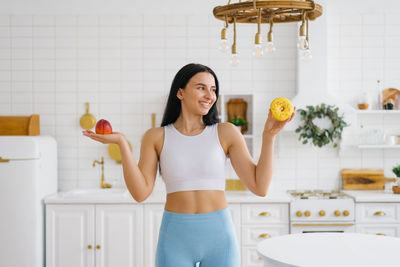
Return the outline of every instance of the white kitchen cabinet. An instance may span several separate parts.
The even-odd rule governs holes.
[[[145,235],[144,242],[144,266],[155,266],[155,258],[158,240],[158,236],[163,214],[164,208],[164,204],[146,204],[144,207],[144,231]]]
[[[117,266],[122,267],[143,266],[143,253],[142,249],[143,239],[143,213],[141,205],[65,205],[46,205],[46,267],[78,266],[87,267],[110,267]]]
[[[46,267],[68,267],[72,266],[79,267],[90,267],[94,266],[94,239],[95,235],[94,222],[94,210],[93,205],[47,205],[46,210]]]
[[[385,225],[381,224],[358,224],[360,225],[356,225],[356,232],[359,233],[389,236],[396,237],[400,237],[400,225],[396,224],[389,224]]]
[[[142,244],[143,236],[143,213],[142,208],[138,205],[96,205],[96,237],[95,241],[96,247],[96,267],[125,267],[140,266],[142,263],[143,248]],[[100,246],[99,250],[96,246]]]
[[[155,258],[159,232],[164,208],[164,203],[153,203],[131,204],[46,204],[46,250],[47,254],[46,259],[47,267],[117,267],[155,266]],[[265,238],[289,233],[288,214],[288,204],[277,203],[267,204],[254,203],[250,204],[233,203],[229,206],[241,251],[242,267],[262,266],[262,262],[257,253],[256,249],[257,243]]]
[[[274,203],[270,204],[245,204],[241,205],[241,231],[242,235],[241,237],[242,267],[263,267],[263,260],[258,254],[256,249],[259,242],[265,239],[280,235],[289,234],[289,209],[288,204],[278,203]]]
[[[371,234],[392,236],[396,237],[400,237],[400,203],[356,203],[356,232],[361,233]]]

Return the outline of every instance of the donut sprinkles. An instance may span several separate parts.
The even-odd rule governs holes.
[[[294,109],[292,104],[289,99],[282,97],[277,97],[279,98],[274,99],[271,104],[270,106],[271,112],[275,119],[276,119],[280,121],[284,121],[288,119],[292,114]]]

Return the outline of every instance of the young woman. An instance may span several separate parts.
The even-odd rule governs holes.
[[[167,197],[158,242],[156,260],[156,267],[193,267],[199,261],[201,267],[240,267],[240,253],[232,221],[224,193],[225,185],[225,161],[228,156],[234,169],[247,188],[257,196],[266,196],[271,179],[273,168],[273,146],[275,136],[291,118],[283,122],[274,119],[270,111],[262,135],[262,146],[258,164],[254,163],[242,135],[232,123],[218,123],[216,102],[219,94],[219,86],[217,77],[211,69],[201,64],[188,64],[177,73],[172,84],[161,127],[149,129],[143,136],[138,165],[134,159],[124,135],[116,132],[109,135],[100,135],[85,130],[83,134],[102,143],[114,143],[119,145],[121,152],[124,177],[128,189],[135,200],[142,203],[151,193],[154,186],[159,162],[161,174],[166,185]]]

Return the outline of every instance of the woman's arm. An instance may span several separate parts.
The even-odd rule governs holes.
[[[257,164],[255,164],[248,150],[243,136],[233,125],[231,126],[225,125],[232,129],[227,133],[228,139],[228,152],[233,168],[241,180],[250,191],[259,196],[266,196],[272,176],[273,170],[274,140],[277,133],[283,129],[284,125],[292,119],[294,115],[294,112],[290,119],[282,122],[275,119],[270,112],[269,112],[262,136],[262,145],[259,160]]]
[[[160,140],[160,133],[162,138],[163,133],[162,128],[154,128],[147,131],[144,135],[142,140],[139,164],[137,164],[131,152],[127,141],[123,134],[119,133],[115,133],[108,135],[99,135],[89,131],[85,131],[84,134],[92,139],[106,144],[109,143],[114,143],[119,145],[121,153],[123,172],[126,185],[133,198],[138,202],[142,202],[150,195],[153,190],[157,172],[158,156],[156,150],[156,140]]]

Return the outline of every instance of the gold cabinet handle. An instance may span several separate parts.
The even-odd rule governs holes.
[[[88,249],[92,249],[92,245],[88,245]]]
[[[386,234],[382,233],[377,233],[376,235],[386,236]]]
[[[348,210],[344,210],[343,213],[344,216],[349,216],[350,212]]]
[[[378,211],[374,213],[374,216],[385,216],[386,214],[386,213],[382,211]]]
[[[336,216],[340,216],[341,214],[342,213],[338,210],[335,210],[334,215]]]
[[[101,247],[102,246],[98,245],[97,244],[96,249],[100,249]]]
[[[306,217],[307,217],[311,216],[311,212],[309,211],[305,211],[305,213],[304,213]]]
[[[261,234],[257,237],[262,238],[270,238],[271,236],[269,234],[265,233]]]
[[[296,214],[297,217],[302,217],[303,214],[302,211],[297,211]]]
[[[320,210],[319,213],[319,215],[322,217],[326,215],[324,214],[326,214],[324,210]]]
[[[0,159],[0,163],[6,163],[10,161],[10,159],[3,159],[1,156]]]
[[[269,212],[261,212],[261,214],[260,212],[258,216],[271,216],[271,213]]]

